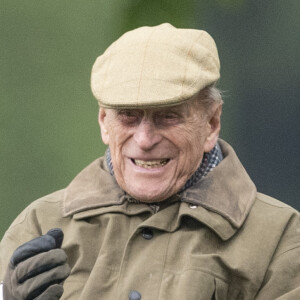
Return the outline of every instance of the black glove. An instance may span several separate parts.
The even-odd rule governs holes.
[[[60,298],[63,293],[63,281],[70,275],[70,268],[67,262],[67,257],[64,250],[60,249],[63,239],[63,232],[58,229],[52,229],[45,234],[22,245],[16,249],[11,258],[3,283],[3,290],[4,300],[55,300]]]

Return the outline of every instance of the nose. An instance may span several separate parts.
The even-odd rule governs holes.
[[[140,148],[144,151],[150,150],[152,149],[161,141],[162,137],[155,125],[152,121],[144,118],[135,129],[134,138],[135,141]]]

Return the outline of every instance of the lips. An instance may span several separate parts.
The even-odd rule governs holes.
[[[167,164],[170,160],[171,159],[167,159],[151,160],[146,160],[132,159],[133,163],[138,166],[149,169],[154,168],[162,167],[163,166]]]

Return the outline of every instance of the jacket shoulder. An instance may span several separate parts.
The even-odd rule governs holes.
[[[263,194],[258,194],[254,209],[256,211],[262,211],[260,220],[264,220],[260,227],[260,231],[265,236],[264,241],[264,247],[271,244],[273,251],[272,258],[266,271],[264,280],[260,290],[254,299],[299,299],[300,292],[299,287],[300,255],[300,214],[297,210],[286,204],[273,198]]]
[[[253,205],[251,209],[248,217],[256,223],[265,226],[265,228],[269,228],[273,233],[276,227],[278,232],[282,230],[289,224],[291,220],[296,219],[300,220],[300,214],[297,210],[290,206],[274,198],[267,195],[261,193],[257,193],[256,198]]]
[[[295,211],[295,209],[283,202],[276,199],[265,194],[257,192],[257,200],[262,202],[268,205],[280,208],[285,208],[290,209]]]
[[[273,246],[276,251],[274,257],[286,252],[292,249],[300,247],[300,214],[297,210],[286,204],[269,196],[259,193],[249,215],[252,225],[260,229],[258,234],[265,235],[265,241],[273,241],[274,245]]]
[[[56,227],[64,227],[64,222],[68,221],[62,218],[61,207],[62,198],[64,194],[64,190],[60,190],[34,201],[21,212],[6,231],[0,244],[0,280],[3,280],[4,272],[5,271],[10,258],[13,252],[17,247],[26,242],[45,233],[50,229]]]
[[[62,199],[64,195],[64,190],[60,190],[55,192],[38,199],[34,201],[25,208],[16,218],[10,226],[6,232],[3,238],[2,242],[8,237],[18,242],[22,242],[26,239],[33,238],[42,234],[46,231],[48,227],[54,226],[61,223],[60,221],[62,218],[61,208],[62,204]]]

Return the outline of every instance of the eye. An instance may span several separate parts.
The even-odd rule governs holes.
[[[137,114],[133,111],[131,110],[121,110],[118,112],[118,116],[119,115],[127,117],[133,117]]]
[[[127,123],[129,124],[134,123],[138,121],[141,115],[141,112],[137,110],[128,109],[124,109],[122,110],[118,110],[117,115],[121,122]]]
[[[162,115],[162,118],[167,119],[177,119],[178,118],[177,114],[173,113],[166,113]]]
[[[162,111],[156,115],[156,121],[157,123],[162,125],[165,126],[178,124],[181,120],[181,116],[177,113],[172,111]]]

